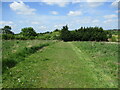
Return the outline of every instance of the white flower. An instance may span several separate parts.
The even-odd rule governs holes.
[[[20,79],[18,77],[18,82],[20,82]]]

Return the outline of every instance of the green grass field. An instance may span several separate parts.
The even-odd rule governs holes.
[[[36,46],[48,44],[50,44],[38,49],[34,52],[30,52],[29,55],[23,56],[21,58],[25,60],[16,59],[16,57],[13,57],[15,61],[15,59],[20,61],[12,67],[7,68],[6,72],[3,73],[3,87],[6,88],[117,88],[118,86],[118,75],[117,77],[118,69],[118,46],[119,45],[115,44],[100,42],[72,42],[52,41],[33,40],[29,40],[24,41],[3,41],[3,61],[7,59],[7,60],[11,58],[12,55],[19,55],[19,53],[24,53],[25,54],[29,52],[24,52],[25,47],[29,49],[30,48]]]

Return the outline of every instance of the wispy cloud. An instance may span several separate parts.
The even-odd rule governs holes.
[[[104,4],[104,2],[88,2],[88,4],[87,2],[88,6],[93,8],[98,7]]]
[[[55,27],[53,28],[61,29],[63,25],[64,26],[66,25],[64,24],[58,24],[53,26]]]
[[[112,22],[117,22],[117,19],[108,19],[106,20],[102,23],[110,24]]]
[[[98,20],[93,20],[92,23],[97,23],[101,21]]]
[[[58,15],[58,12],[56,11],[50,11],[50,13],[54,15]]]
[[[48,28],[45,26],[41,26],[37,28],[41,30],[46,30]]]
[[[77,16],[82,15],[82,12],[80,11],[69,11],[68,16]]]
[[[114,7],[118,7],[118,3],[120,0],[115,0],[111,5]]]
[[[106,19],[116,18],[118,16],[114,14],[110,14],[112,15],[108,15],[102,16]]]
[[[32,21],[31,24],[41,24],[37,21]]]
[[[1,27],[8,26],[6,25],[13,27],[11,28],[16,28],[16,24],[12,21],[0,21],[0,25]]]
[[[11,21],[0,21],[0,25],[10,25],[14,23]]]
[[[19,2],[14,1],[14,2],[10,4],[10,8],[16,12],[17,12],[17,14],[27,15],[31,15],[35,14],[36,9],[31,8],[27,5],[22,2],[23,1]]]
[[[68,2],[63,2],[63,0],[42,0],[40,1],[46,3],[44,4],[53,5],[57,5],[61,7],[65,7],[69,2],[69,0],[66,1]]]

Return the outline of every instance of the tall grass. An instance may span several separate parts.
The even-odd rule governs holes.
[[[119,53],[118,45],[116,44],[101,43],[99,42],[75,42],[77,43],[73,43],[83,52],[88,56],[89,56],[88,63],[87,61],[88,65],[89,67],[89,65],[94,66],[93,70],[95,71],[98,78],[101,82],[103,82],[107,81],[112,83],[117,86],[118,70],[118,51]]]

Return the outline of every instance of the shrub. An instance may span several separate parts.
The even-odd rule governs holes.
[[[111,41],[113,42],[117,42],[117,40],[115,36],[112,36]]]
[[[10,34],[2,34],[2,39],[7,40],[14,39],[16,37],[14,35]]]

